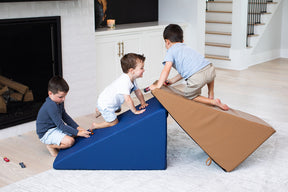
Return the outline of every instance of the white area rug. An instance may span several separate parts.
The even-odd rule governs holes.
[[[213,162],[210,166],[206,166],[205,162],[208,157],[194,141],[174,122],[168,126],[167,170],[159,171],[72,171],[50,170],[13,184],[0,188],[0,192],[63,192],[83,192],[96,192],[158,192],[162,191],[169,192],[193,192],[191,191],[200,192],[221,192],[225,191],[234,192],[272,192],[270,191],[284,192],[288,191],[288,123],[271,122],[267,121],[277,131],[250,156],[232,172],[225,172],[217,165]]]

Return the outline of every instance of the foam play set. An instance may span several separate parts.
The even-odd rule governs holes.
[[[71,148],[60,150],[53,164],[54,169],[79,170],[161,170],[166,169],[166,157],[167,135],[167,112],[155,97],[147,101],[149,105],[144,113],[137,115],[134,114],[129,110],[118,116],[119,122],[118,124],[112,127],[101,129],[95,129],[92,136],[88,138],[77,137],[75,143]]]
[[[195,102],[182,96],[181,93],[175,93],[171,86],[159,88],[152,91],[154,97],[146,102],[149,104],[144,113],[135,116],[130,110],[118,116],[119,123],[113,127],[94,130],[94,134],[89,138],[76,138],[76,144],[70,148],[60,151],[54,162],[53,167],[56,169],[76,169],[99,170],[161,170],[166,169],[167,124],[167,111],[187,134],[206,152],[210,159],[220,166],[225,171],[232,171],[262,144],[266,140],[276,131],[271,126],[261,119],[252,115],[238,110],[230,109],[226,111],[210,106]]]
[[[233,170],[261,145],[266,140],[276,131],[271,126],[261,119],[252,115],[238,110],[230,109],[228,111],[224,111],[216,107],[213,107],[192,101],[176,93],[169,86],[154,90],[151,92],[160,102],[174,119],[189,136],[208,154],[208,156],[224,170],[229,172]]]

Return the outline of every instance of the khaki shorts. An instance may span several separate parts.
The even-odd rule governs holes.
[[[193,99],[198,96],[201,95],[201,89],[207,84],[211,82],[215,79],[216,75],[215,67],[211,64],[210,64],[205,67],[185,80],[186,81],[186,85],[183,91],[184,92],[184,96],[190,99]]]

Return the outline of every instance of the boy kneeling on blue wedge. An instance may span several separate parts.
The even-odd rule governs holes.
[[[136,79],[142,77],[144,72],[144,66],[145,56],[133,53],[128,53],[122,57],[121,62],[121,66],[123,74],[115,80],[100,93],[98,100],[97,106],[96,113],[101,114],[105,121],[100,123],[93,123],[90,130],[96,129],[110,127],[117,124],[118,120],[115,112],[120,111],[121,109],[121,105],[126,102],[131,111],[135,114],[140,114],[144,112],[145,107],[149,105],[145,102],[144,97],[141,91],[137,86]],[[136,95],[140,102],[140,106],[139,110],[136,109],[133,101],[130,95],[134,91]]]

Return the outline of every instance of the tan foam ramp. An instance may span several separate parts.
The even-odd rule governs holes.
[[[207,153],[209,157],[223,169],[229,172],[236,168],[240,164],[266,140],[276,131],[271,126],[261,119],[252,115],[238,110],[230,109],[228,111],[224,111],[215,107],[210,107],[210,106],[195,102],[173,92],[166,87],[153,90],[152,93],[165,108],[169,113],[188,135]]]

